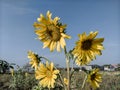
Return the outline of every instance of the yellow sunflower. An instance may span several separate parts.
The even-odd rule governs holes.
[[[66,25],[62,25],[62,23],[58,22],[60,19],[61,18],[56,17],[53,19],[51,18],[52,14],[51,15],[50,11],[47,11],[46,17],[45,17],[41,14],[39,19],[38,17],[37,21],[39,21],[34,23],[34,27],[36,28],[35,32],[38,36],[38,40],[39,38],[43,43],[43,48],[47,48],[46,47],[50,48],[50,51],[54,51],[55,47],[57,50],[57,51],[61,51],[60,47],[61,48],[65,49],[64,48],[66,45],[65,38],[70,39],[71,37],[69,35],[65,34]]]
[[[14,76],[14,69],[12,69],[14,68],[10,69],[11,75]]]
[[[92,69],[94,70],[90,71],[89,75],[88,73],[87,81],[91,84],[93,88],[98,88],[99,87],[99,83],[102,82],[102,77],[100,76],[103,76],[99,73],[99,69]]]
[[[39,84],[44,87],[53,88],[54,88],[55,80],[57,77],[56,73],[57,75],[59,72],[59,70],[54,70],[54,64],[52,63],[48,64],[50,63],[46,62],[46,65],[45,65],[41,63],[40,64],[40,65],[36,71],[35,70],[35,75],[36,79],[39,79],[40,80]]]
[[[64,78],[64,82],[67,86],[68,84],[68,79]]]
[[[38,65],[40,61],[38,59],[38,55],[31,51],[28,51],[28,57],[30,60],[29,64],[31,64],[33,68],[37,69]]]
[[[96,55],[101,55],[102,54],[101,51],[102,50],[104,49],[102,42],[104,41],[104,38],[94,38],[97,36],[98,32],[97,31],[95,32],[89,32],[91,33],[87,36],[85,32],[84,33],[80,35],[79,33],[78,37],[79,35],[79,39],[76,43],[76,46],[74,48],[72,53],[74,56],[76,60],[75,61],[77,65],[84,65],[90,63],[91,60],[96,59]]]

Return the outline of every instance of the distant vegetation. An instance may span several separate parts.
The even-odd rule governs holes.
[[[9,72],[10,68],[15,68],[12,66],[16,64],[12,63],[11,64],[9,63],[5,60],[0,60],[0,73],[5,74],[3,73]]]

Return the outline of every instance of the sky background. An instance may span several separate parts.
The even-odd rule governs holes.
[[[65,66],[65,59],[64,52],[59,53],[55,51],[51,53],[48,48],[42,49],[43,43],[38,40],[36,40],[37,36],[34,32],[34,30],[33,23],[37,21],[37,19],[41,13],[45,15],[49,9],[52,13],[52,18],[56,17],[56,16],[60,17],[60,22],[64,23],[62,24],[67,24],[67,29],[66,29],[68,36],[69,34],[72,38],[70,40],[66,40],[67,46],[67,50],[73,49],[75,45],[75,43],[78,39],[78,34],[83,34],[81,33],[86,32],[88,35],[90,31],[96,31],[96,29],[99,33],[97,37],[100,38],[104,36],[105,40],[103,44],[105,48],[106,49],[102,51],[102,56],[97,56],[96,60],[89,64],[97,64],[101,65],[106,64],[115,64],[120,63],[120,54],[119,56],[120,50],[120,0],[67,0],[0,0],[0,59],[6,60],[10,63],[15,63],[18,65],[22,66],[29,62],[29,60],[27,57],[27,53],[30,49],[31,50],[37,53],[41,56],[45,56],[46,57],[56,64],[60,64],[60,66]]]

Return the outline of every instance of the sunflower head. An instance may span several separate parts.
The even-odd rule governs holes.
[[[77,35],[79,36],[79,40],[76,42],[76,46],[74,48],[72,53],[76,59],[76,61],[75,61],[77,65],[84,65],[89,63],[94,59],[96,59],[96,55],[101,55],[102,54],[101,51],[102,50],[104,49],[102,42],[104,41],[104,38],[94,38],[97,36],[98,32],[97,31],[95,32],[89,32],[91,33],[87,36],[85,32],[82,34]]]
[[[93,88],[98,88],[99,87],[99,83],[102,82],[102,77],[100,76],[103,76],[99,73],[99,69],[93,69],[93,71],[92,69],[88,75],[87,81],[90,83]]]
[[[31,51],[28,51],[28,57],[30,60],[30,62],[29,62],[32,66],[33,68],[37,69],[38,66],[40,61],[38,55]]]
[[[39,84],[44,87],[53,88],[54,88],[55,80],[57,77],[58,72],[59,74],[59,70],[54,70],[54,64],[52,63],[48,64],[50,63],[46,62],[46,65],[45,65],[41,63],[40,64],[40,65],[36,71],[35,70],[35,75],[36,79],[39,79],[40,80]]]
[[[53,51],[56,47],[57,51],[60,51],[60,45],[63,49],[65,45],[66,46],[65,40],[64,40],[65,38],[69,39],[70,37],[69,35],[65,34],[66,25],[59,22],[60,18],[56,17],[53,19],[51,17],[52,15],[49,10],[46,15],[46,17],[43,17],[45,16],[41,14],[40,16],[41,17],[36,20],[39,21],[34,23],[35,30],[36,28],[35,32],[38,36],[38,40],[39,38],[43,43],[43,45],[44,43],[43,48],[49,47],[47,48],[50,48],[50,51]]]

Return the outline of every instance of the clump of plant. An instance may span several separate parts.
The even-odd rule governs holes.
[[[72,80],[71,80],[74,75],[74,70],[72,69],[70,69],[70,64],[75,64],[79,66],[87,65],[96,58],[97,55],[102,55],[102,50],[104,49],[103,44],[104,38],[94,38],[97,36],[98,32],[99,31],[91,32],[90,32],[88,36],[85,32],[81,34],[78,34],[78,41],[76,41],[75,45],[72,50],[67,51],[65,39],[69,39],[72,37],[66,34],[66,29],[67,25],[60,22],[59,23],[60,18],[58,17],[56,17],[52,19],[52,12],[51,14],[49,10],[46,15],[40,14],[40,16],[34,24],[35,29],[35,33],[38,35],[38,39],[43,43],[43,48],[49,48],[52,53],[55,49],[60,53],[62,48],[64,50],[66,65],[67,70],[66,71],[66,75],[63,77],[61,74],[60,70],[53,65],[55,64],[48,59],[48,58],[41,56],[40,56],[32,51],[28,51],[28,58],[30,59],[30,63],[35,70],[35,78],[39,81],[39,85],[43,87],[43,88],[47,88],[50,90],[51,88],[55,89],[57,85],[59,85],[65,90],[70,90],[73,88],[71,84],[71,83],[76,81]],[[86,82],[86,81],[90,83],[91,87],[96,89],[97,88],[99,87],[100,82],[102,82],[101,74],[99,73],[99,69],[96,68],[92,70],[83,70],[85,74],[85,78],[82,82],[78,87],[82,89],[83,89]],[[45,59],[45,63],[44,61]]]
[[[101,89],[99,90],[120,90],[120,78],[119,74],[117,75],[111,72],[107,72],[110,74],[103,74],[102,78],[103,76],[103,83],[101,85]]]
[[[9,88],[13,90],[31,90],[33,86],[37,84],[37,82],[34,76],[35,75],[30,75],[29,73],[25,72],[20,68],[16,71],[13,71],[12,69],[11,76],[10,84]]]

